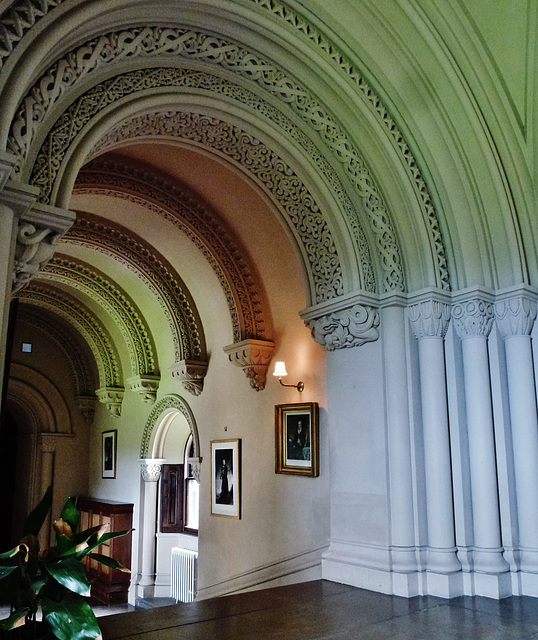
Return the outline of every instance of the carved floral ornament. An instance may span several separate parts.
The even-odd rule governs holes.
[[[77,57],[74,51],[70,54],[80,68],[69,68],[67,56],[48,72],[48,80],[39,82],[42,91],[47,85],[54,86],[55,98],[95,68],[118,58],[166,54],[187,58],[191,56],[208,64],[219,65],[234,73],[258,83],[277,97],[296,108],[307,123],[315,125],[331,147],[339,161],[345,164],[352,181],[359,191],[367,184],[368,193],[364,194],[366,208],[372,203],[371,215],[384,206],[362,161],[353,147],[321,106],[305,94],[304,88],[296,86],[291,78],[270,65],[259,56],[230,42],[203,34],[174,29],[148,31],[149,27],[99,37],[80,48],[86,55]],[[297,38],[307,42],[353,86],[359,98],[368,104],[389,136],[394,139],[394,148],[401,158],[415,189],[428,226],[437,275],[437,286],[449,290],[448,268],[436,213],[418,165],[397,125],[383,103],[361,73],[326,35],[293,8],[281,1],[263,0],[250,0],[257,10],[269,13],[272,20],[285,23],[286,28],[295,31]],[[27,31],[53,8],[61,4],[61,0],[22,0],[13,3],[3,16],[3,27],[0,31],[0,67]],[[390,258],[386,272],[386,290],[397,290],[397,274]],[[390,230],[386,228],[376,235],[379,250]],[[34,120],[34,116],[25,118],[25,132]],[[386,246],[389,254],[397,244],[389,242]],[[45,100],[45,111],[51,102],[50,93]],[[44,112],[42,105],[36,107],[36,113]],[[366,280],[364,289],[371,291]]]

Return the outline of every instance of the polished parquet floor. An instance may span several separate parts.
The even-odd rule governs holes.
[[[466,640],[470,639],[497,640],[538,640],[538,598],[512,597],[500,601],[477,597],[464,597],[448,600],[432,597],[403,598],[384,595],[321,580],[186,604],[181,604],[108,616],[99,619],[104,640],[383,640]]]

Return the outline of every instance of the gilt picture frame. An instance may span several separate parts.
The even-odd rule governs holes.
[[[241,515],[241,440],[237,439],[211,440],[211,515],[240,519]]]
[[[102,433],[102,478],[109,478],[113,479],[116,478],[117,446],[117,430],[111,430]]]
[[[275,472],[279,474],[287,474],[314,477],[319,476],[319,408],[317,402],[275,405]]]

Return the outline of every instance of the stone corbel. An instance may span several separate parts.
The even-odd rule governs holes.
[[[251,387],[257,391],[264,390],[266,383],[267,370],[271,360],[274,348],[274,343],[270,341],[251,339],[247,339],[240,342],[224,347],[224,352],[228,355],[230,362],[242,369],[250,383]]]
[[[35,204],[19,220],[16,239],[14,270],[12,276],[12,292],[16,293],[25,287],[36,274],[51,259],[57,248],[58,243],[67,230],[71,227],[75,219],[75,213],[55,208],[42,204]]]
[[[200,395],[203,389],[204,378],[207,372],[208,363],[203,361],[183,360],[182,361],[176,362],[170,369],[174,378],[180,380],[185,389],[190,393],[196,396]]]
[[[96,393],[100,402],[106,405],[108,413],[113,417],[120,417],[123,399],[125,390],[121,387],[105,387],[97,390]]]
[[[160,379],[160,376],[156,375],[138,375],[127,380],[130,390],[138,394],[141,399],[148,404],[152,404],[155,402]]]
[[[92,424],[95,410],[96,396],[78,396],[75,401],[78,409],[87,424]]]
[[[193,457],[188,459],[188,463],[191,467],[193,476],[198,484],[200,484],[201,470],[202,457]]]
[[[369,304],[362,304],[349,299],[341,301],[334,301],[325,314],[323,308],[316,309],[314,308],[303,311],[301,315],[306,324],[310,329],[313,337],[318,343],[329,351],[360,346],[368,342],[376,341],[379,337],[378,327],[380,322],[379,310]]]

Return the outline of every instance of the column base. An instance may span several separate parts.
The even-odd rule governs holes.
[[[530,596],[534,597],[538,597],[538,573],[530,573],[521,571],[519,575],[520,595]]]
[[[460,571],[449,573],[439,573],[428,571],[426,573],[426,583],[427,587],[426,591],[428,595],[446,598],[451,598],[460,596],[464,594],[464,589],[463,574],[461,570]]]
[[[512,578],[510,572],[491,574],[473,572],[474,590],[474,595],[487,597],[497,599],[501,599],[512,595]]]

